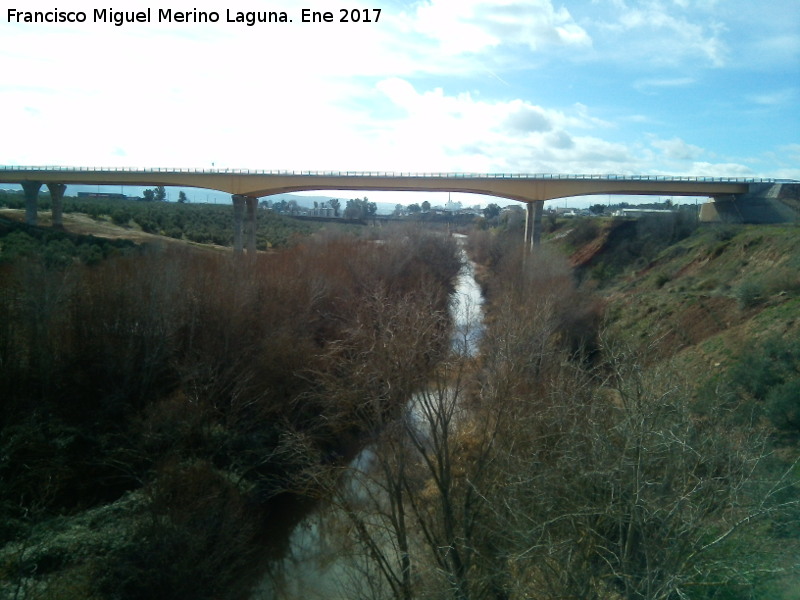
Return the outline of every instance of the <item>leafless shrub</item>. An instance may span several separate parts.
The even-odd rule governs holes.
[[[526,279],[493,298],[491,325],[482,345],[481,369],[471,362],[445,362],[402,418],[388,424],[374,446],[368,469],[362,464],[339,497],[340,518],[352,524],[349,534],[359,574],[369,565],[387,586],[373,597],[532,598],[634,598],[667,600],[704,594],[754,594],[763,580],[789,572],[793,564],[781,555],[782,542],[763,534],[774,520],[797,508],[792,494],[792,470],[772,471],[766,433],[718,413],[716,420],[698,419],[690,409],[691,389],[668,363],[654,361],[646,352],[598,337],[599,355],[592,364],[575,360],[564,335],[563,306],[572,303],[595,310],[560,269],[551,265],[525,277],[549,284],[528,286]]]
[[[106,591],[116,585],[179,597],[203,597],[185,590],[219,568],[232,577],[246,567],[236,560],[223,569],[226,544],[246,559],[269,531],[269,547],[278,554],[294,524],[324,495],[342,462],[377,431],[376,417],[397,410],[411,371],[418,383],[435,364],[446,333],[447,292],[457,269],[458,256],[447,240],[378,244],[356,240],[331,239],[299,245],[287,252],[236,262],[225,256],[164,249],[137,257],[119,257],[94,267],[55,272],[28,266],[4,266],[0,276],[0,310],[9,317],[0,327],[0,390],[7,392],[0,410],[0,499],[5,523],[25,515],[34,497],[47,501],[39,515],[75,511],[118,499],[126,492],[144,488],[151,491],[152,508],[164,530],[137,523],[150,541],[118,557],[120,568],[103,579]],[[362,395],[339,406],[325,395],[337,377]],[[170,577],[154,569],[174,552],[185,554]],[[235,597],[243,588],[237,583],[216,597]],[[104,557],[87,556],[87,564],[102,565]],[[427,329],[411,332],[428,318]]]

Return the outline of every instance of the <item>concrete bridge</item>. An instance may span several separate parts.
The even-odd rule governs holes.
[[[275,194],[311,190],[356,190],[466,192],[500,197],[523,202],[528,206],[524,241],[532,246],[539,245],[543,201],[559,198],[596,194],[632,195],[705,196],[713,198],[727,198],[748,194],[754,187],[772,184],[773,180],[733,178],[597,175],[432,173],[281,171],[264,171],[237,169],[150,169],[114,168],[0,166],[0,183],[21,184],[26,195],[26,222],[35,225],[38,193],[43,184],[47,185],[53,201],[53,225],[61,226],[61,202],[67,184],[194,187],[231,193],[234,212],[234,251],[241,254],[244,246],[243,237],[247,238],[248,253],[255,252],[256,215],[258,198]]]

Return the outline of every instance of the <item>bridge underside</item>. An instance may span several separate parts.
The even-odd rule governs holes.
[[[194,187],[231,193],[234,207],[234,246],[236,253],[243,250],[243,233],[247,238],[248,251],[255,251],[255,225],[257,198],[282,193],[319,190],[465,192],[504,198],[527,203],[527,213],[525,242],[538,245],[543,201],[560,198],[587,195],[652,195],[721,197],[748,193],[751,183],[745,180],[689,178],[600,176],[431,174],[427,175],[411,175],[380,173],[267,173],[240,171],[155,170],[12,167],[0,168],[0,183],[21,183],[25,191],[27,204],[26,217],[29,223],[36,223],[36,200],[41,184],[47,184],[58,208],[60,225],[60,201],[67,184]]]
[[[750,184],[743,181],[688,178],[589,176],[493,176],[452,174],[442,175],[320,174],[303,174],[230,172],[94,170],[54,170],[29,168],[17,170],[0,168],[0,183],[20,183],[27,180],[45,183],[146,186],[158,185],[203,188],[252,197],[262,197],[282,193],[319,190],[431,191],[440,192],[463,192],[495,196],[525,202],[537,202],[559,198],[594,194],[715,196],[747,193]]]

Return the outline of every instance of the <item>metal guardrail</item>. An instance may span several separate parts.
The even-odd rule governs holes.
[[[538,174],[439,172],[346,171],[308,171],[229,169],[164,168],[104,167],[29,166],[10,166],[0,165],[0,171],[13,171],[100,172],[122,172],[147,174],[154,173],[177,173],[221,175],[268,175],[283,176],[404,178],[493,179],[569,180],[641,181],[672,182],[727,183],[775,183],[776,179],[768,178],[705,177],[691,176],[635,175],[591,174]]]

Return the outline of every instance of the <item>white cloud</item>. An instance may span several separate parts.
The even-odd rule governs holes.
[[[794,144],[790,144],[779,147],[778,150],[791,158],[798,163],[800,163],[800,143],[796,143]]]
[[[415,171],[684,173],[691,168],[746,168],[744,164],[770,165],[752,137],[742,136],[752,160],[731,147],[717,165],[709,140],[707,152],[682,140],[697,138],[667,101],[654,110],[651,93],[682,100],[688,91],[709,119],[708,127],[735,128],[737,123],[725,120],[753,106],[790,106],[797,92],[779,79],[758,89],[727,59],[744,30],[726,32],[736,7],[751,7],[740,1],[714,4],[712,0],[597,0],[588,4],[570,0],[429,0],[383,3],[383,13],[379,24],[205,25],[105,25],[28,27],[0,24],[2,130],[7,143],[0,147],[0,163],[43,163],[150,166],[216,166],[300,169],[359,169]],[[241,0],[236,9],[298,9],[261,0]],[[773,45],[773,56],[797,46],[797,37],[785,32]],[[719,65],[711,102],[701,67]],[[760,130],[772,132],[771,149],[791,141],[767,121]],[[329,0],[309,0],[304,4],[314,10],[332,10]],[[25,9],[53,10],[48,0],[30,0]],[[208,0],[197,0],[197,10],[226,10]],[[142,4],[134,0],[118,0],[114,9],[127,10]],[[767,41],[765,36],[748,38],[751,49]],[[765,119],[777,111],[750,111]],[[75,0],[69,9],[78,9],[89,0]],[[365,0],[353,0],[353,7],[369,7]],[[764,22],[745,31],[761,32]],[[643,94],[630,94],[631,82]]]
[[[533,132],[542,132],[551,130],[553,126],[550,120],[541,108],[528,105],[523,105],[518,109],[509,114],[504,123],[505,127],[510,133],[518,135],[524,135]]]
[[[678,77],[676,78],[652,78],[639,80],[634,83],[634,88],[645,93],[653,93],[658,90],[685,87],[692,85],[697,81],[692,77]]]
[[[748,50],[750,50],[748,58],[765,65],[773,62],[797,61],[800,56],[800,35],[796,29],[790,33],[777,33],[774,35],[757,39]],[[796,15],[794,18],[796,23],[800,16]]]
[[[633,114],[631,115],[624,116],[620,118],[620,122],[625,122],[637,124],[649,124],[654,122],[653,118],[647,115],[639,114]]]
[[[624,144],[606,141],[595,136],[575,135],[576,131],[606,128],[608,124],[592,116],[589,108],[578,103],[567,112],[545,108],[520,99],[488,101],[470,94],[448,95],[441,89],[419,92],[408,81],[393,79],[380,83],[379,88],[385,91],[387,99],[401,107],[403,115],[380,133],[381,143],[393,146],[403,170],[506,172],[609,172],[630,171],[634,156]]]
[[[736,163],[724,163],[694,162],[685,174],[694,176],[719,177],[748,177],[754,175],[753,171],[749,166]]]
[[[757,104],[765,106],[780,106],[792,104],[797,96],[797,90],[792,88],[786,89],[749,95],[748,100]]]
[[[660,150],[663,156],[670,160],[684,161],[695,160],[705,153],[703,149],[697,146],[686,143],[684,140],[676,137],[669,140],[655,140],[651,142],[652,146]]]
[[[488,48],[503,45],[526,45],[533,51],[550,46],[591,46],[591,40],[587,32],[576,23],[566,8],[556,9],[550,0],[429,0],[419,5],[414,18],[415,29],[436,40],[445,51],[452,54],[469,53],[478,53]]]
[[[598,31],[605,32],[604,47],[601,51],[613,54],[619,58],[626,58],[641,61],[645,59],[655,64],[674,65],[701,58],[713,66],[720,67],[725,65],[729,50],[722,38],[725,29],[724,25],[700,11],[690,1],[666,3],[662,0],[615,0],[611,3],[616,9],[615,18],[602,17],[598,24]]]
[[[560,130],[551,133],[546,138],[547,144],[554,149],[563,150],[574,148],[575,142],[573,138],[565,130]]]

